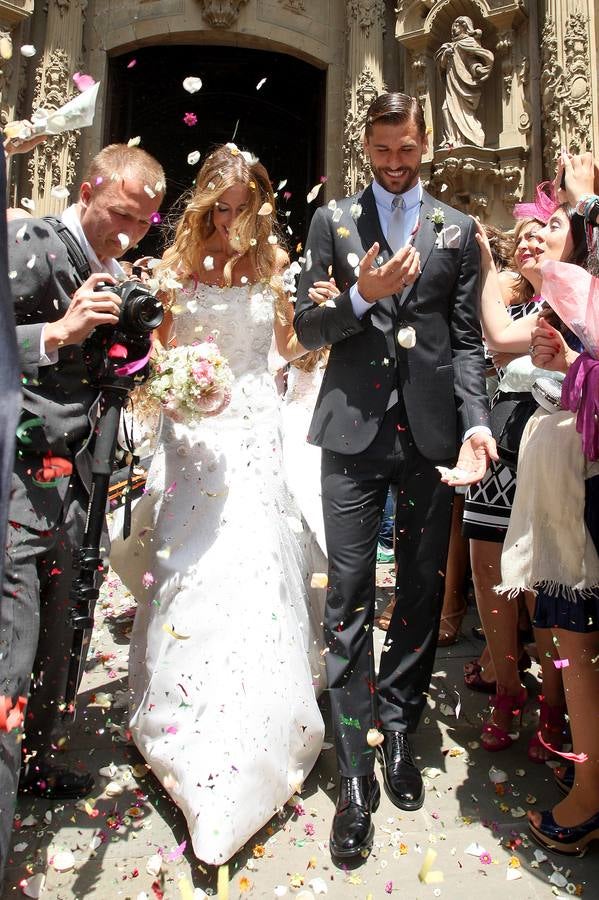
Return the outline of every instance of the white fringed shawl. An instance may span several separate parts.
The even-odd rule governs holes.
[[[585,479],[599,473],[599,463],[590,463],[582,453],[581,438],[575,428],[575,415],[570,412],[548,413],[540,409],[530,418],[524,431],[519,451],[516,491],[501,561],[502,582],[496,590],[513,594],[523,590],[541,589],[550,594],[564,593],[574,602],[578,592],[589,592],[599,589],[599,558],[584,522]]]

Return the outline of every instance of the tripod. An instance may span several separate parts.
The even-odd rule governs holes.
[[[65,693],[66,714],[75,717],[75,704],[78,687],[82,676],[94,622],[93,613],[101,582],[100,574],[103,570],[103,559],[100,554],[100,543],[104,525],[110,478],[116,449],[120,417],[131,390],[140,381],[139,372],[135,379],[131,376],[123,376],[101,386],[99,418],[97,424],[93,454],[91,487],[84,534],[75,567],[79,570],[71,585],[70,598],[69,621],[74,630]]]

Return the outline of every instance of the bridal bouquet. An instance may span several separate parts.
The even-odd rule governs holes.
[[[226,359],[222,356],[214,339],[210,337],[204,342],[158,351],[151,361],[152,372],[148,381],[141,389],[145,399],[151,405],[158,405],[166,415],[175,420],[188,422],[220,414],[230,403],[233,375]]]

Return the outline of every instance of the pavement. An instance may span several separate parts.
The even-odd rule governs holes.
[[[535,722],[534,701],[525,716],[520,739],[506,752],[489,754],[478,744],[488,698],[463,687],[462,663],[477,656],[482,645],[471,636],[474,614],[465,619],[462,638],[456,645],[438,651],[428,704],[413,743],[417,762],[426,772],[427,794],[423,809],[413,813],[401,812],[384,795],[375,819],[376,833],[372,855],[357,868],[343,870],[333,865],[326,847],[336,795],[336,770],[329,725],[326,747],[302,791],[225,866],[216,869],[204,866],[192,854],[184,819],[129,740],[126,723],[128,632],[131,620],[124,614],[133,602],[112,574],[102,590],[88,665],[79,695],[77,716],[68,748],[63,754],[65,764],[88,768],[96,777],[96,788],[88,800],[58,803],[20,798],[2,900],[24,895],[61,900],[92,897],[101,900],[197,900],[211,895],[226,900],[284,897],[306,900],[321,896],[342,900],[382,900],[387,897],[421,900],[482,896],[487,900],[532,900],[575,895],[593,898],[599,895],[599,848],[597,844],[580,860],[542,853],[527,837],[525,810],[550,808],[559,798],[549,766],[529,763],[525,750]],[[382,569],[378,578],[377,602],[381,612],[389,598],[390,575]],[[525,680],[533,698],[539,687],[534,667]],[[492,766],[503,771],[506,780],[497,786],[488,777]],[[375,645],[381,651],[384,633],[375,630]],[[329,721],[325,692],[322,703],[325,721]]]

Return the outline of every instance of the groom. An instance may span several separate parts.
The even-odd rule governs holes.
[[[322,447],[322,500],[329,561],[329,580],[325,624],[327,672],[341,781],[330,841],[331,854],[341,862],[370,853],[374,832],[370,816],[379,804],[380,790],[374,774],[375,748],[378,741],[386,791],[394,804],[404,810],[418,810],[425,799],[422,778],[412,759],[407,734],[416,730],[428,690],[436,648],[453,492],[440,478],[435,466],[455,466],[465,471],[452,484],[469,484],[480,480],[496,450],[490,431],[479,318],[479,254],[472,220],[429,196],[422,188],[418,171],[428,143],[423,113],[416,100],[399,92],[379,95],[367,112],[364,144],[375,179],[363,192],[315,212],[307,241],[306,263],[298,285],[295,326],[300,341],[308,350],[333,345],[307,440]],[[382,510],[390,482],[398,486],[394,547],[398,564],[397,599],[376,678],[372,638],[377,538]],[[309,300],[308,291],[314,282],[335,277],[341,295],[320,305]]]

